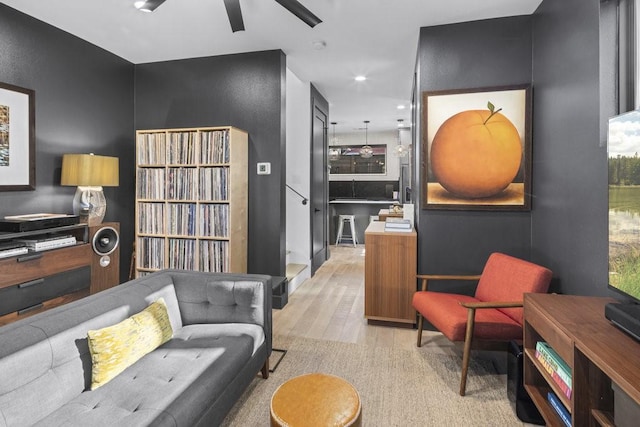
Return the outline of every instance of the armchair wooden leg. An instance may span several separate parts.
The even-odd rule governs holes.
[[[422,315],[418,313],[418,322],[417,341],[417,347],[421,347],[421,342],[423,327],[423,317]]]
[[[268,379],[269,375],[269,359],[267,358],[261,370],[262,375],[263,379]]]
[[[463,355],[462,368],[460,388],[459,394],[464,397],[466,390],[466,382],[469,363],[471,349],[473,337],[475,317],[475,309],[471,308],[468,308],[468,312],[467,327],[466,331]]]

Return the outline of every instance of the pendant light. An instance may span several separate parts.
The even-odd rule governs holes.
[[[402,145],[401,142],[400,132],[403,127],[403,119],[398,119],[398,145],[395,146],[393,153],[396,156],[400,158],[404,158],[408,156],[411,146],[409,145]]]
[[[361,147],[360,152],[360,156],[363,158],[371,158],[373,155],[373,151],[372,147],[368,145],[368,125],[370,121],[368,120],[364,120],[365,126],[365,145]]]
[[[341,152],[340,148],[336,147],[331,147],[328,151],[328,156],[330,161],[334,161],[338,160],[341,154]],[[335,126],[338,122],[330,122],[333,126],[333,136],[332,140],[331,145],[337,145],[338,141],[335,135]]]

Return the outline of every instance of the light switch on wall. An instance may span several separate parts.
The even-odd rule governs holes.
[[[270,173],[270,162],[260,162],[258,163],[257,164],[257,174],[260,175],[269,175]]]

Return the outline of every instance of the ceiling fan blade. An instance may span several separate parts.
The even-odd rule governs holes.
[[[166,1],[167,0],[147,0],[145,1],[136,1],[134,4],[135,7],[144,12],[152,12],[158,7]]]
[[[242,14],[240,6],[240,0],[224,0],[225,5],[232,30],[232,32],[243,31],[245,30]]]
[[[295,0],[274,0],[278,3],[312,28],[316,25],[322,22],[318,17],[311,12],[303,5],[299,1]]]

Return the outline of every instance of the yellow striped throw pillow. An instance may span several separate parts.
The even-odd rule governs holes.
[[[172,338],[173,332],[170,322],[165,301],[160,298],[142,311],[114,325],[97,330],[88,330],[88,343],[92,361],[92,379],[91,390],[94,390],[108,382],[142,357]]]

